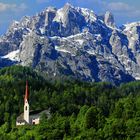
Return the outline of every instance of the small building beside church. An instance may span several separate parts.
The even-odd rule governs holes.
[[[48,117],[50,116],[50,112],[49,110],[45,110],[41,111],[41,110],[34,111],[30,111],[29,100],[28,102],[29,98],[29,90],[28,83],[26,80],[26,87],[24,101],[24,112],[17,117],[16,124],[17,126],[22,125],[30,124],[31,125],[35,125],[40,123],[40,119],[41,115],[45,113]]]

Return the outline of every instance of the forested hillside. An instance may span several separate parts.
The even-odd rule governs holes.
[[[68,140],[134,140],[140,140],[140,82],[133,82],[116,87],[108,83],[85,83],[77,81],[71,80],[60,81],[58,80],[52,82],[48,82],[47,75],[42,77],[36,72],[29,68],[25,67],[17,66],[5,68],[0,70],[0,140]],[[38,110],[51,109],[51,118],[49,119],[43,114],[41,118],[41,124],[34,126],[22,126],[16,127],[16,119],[19,114],[23,112],[23,99],[25,91],[25,83],[28,79],[30,90],[30,94],[29,101],[31,110]]]

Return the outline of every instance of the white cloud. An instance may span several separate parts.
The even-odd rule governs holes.
[[[110,3],[107,5],[109,9],[113,10],[114,11],[128,11],[132,10],[132,6],[131,8],[128,4],[121,2],[114,2]]]
[[[131,6],[125,3],[121,2],[114,2],[107,4],[107,9],[108,9],[118,14],[119,15],[120,13],[120,16],[125,16],[129,17],[133,16],[134,17],[138,17],[140,14],[140,10],[136,8],[133,6]]]
[[[0,12],[12,11],[16,12],[20,11],[24,11],[27,7],[24,3],[19,4],[21,5],[14,4],[2,3],[0,1]]]
[[[46,3],[50,2],[50,0],[37,0],[37,3]]]
[[[16,4],[13,4],[9,5],[11,4],[0,3],[0,10],[1,12],[9,10],[14,9],[16,8]]]
[[[27,9],[27,5],[23,3],[21,3],[18,8],[19,10],[23,11]]]
[[[74,0],[77,4],[78,5],[83,5],[81,6],[85,5],[87,7],[93,8],[93,10],[95,9],[100,12],[110,11],[119,17],[123,17],[123,16],[131,18],[129,17],[139,17],[140,15],[140,10],[136,7],[127,3],[123,2],[111,2],[109,3],[104,0],[85,0],[87,1],[83,0]],[[97,8],[97,7],[100,9],[99,11]]]
[[[90,7],[91,8],[91,7],[95,7],[96,4],[96,7],[102,7],[103,8],[104,6],[106,6],[106,2],[101,0],[86,0],[86,1],[85,0],[71,0],[73,3],[76,3],[77,5],[85,5],[86,7]],[[102,6],[103,6],[103,7]]]

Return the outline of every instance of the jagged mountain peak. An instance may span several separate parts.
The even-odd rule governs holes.
[[[57,8],[49,6],[48,9],[47,7],[45,11],[50,12],[56,12],[57,10]]]
[[[13,20],[10,26],[11,30],[13,28],[17,28],[19,26],[20,22],[15,20]]]
[[[136,79],[140,79],[140,38],[139,29],[140,23],[138,22],[125,25],[123,29],[118,29],[115,25],[114,17],[112,13],[108,11],[102,16],[95,14],[95,12],[87,8],[75,7],[69,4],[65,4],[63,8],[57,9],[53,7],[49,7],[32,17],[23,17],[19,22],[12,24],[5,35],[0,38],[0,51],[1,59],[5,61],[7,59],[15,63],[26,66],[30,66],[54,76],[70,75],[75,78],[83,80],[92,81],[107,81],[115,83],[130,81]]]
[[[72,12],[76,12],[77,10],[75,9],[77,8],[68,3],[67,2],[64,6],[63,8],[62,6],[63,12],[67,13]]]
[[[128,31],[135,28],[140,27],[140,21],[136,22],[134,22],[125,24],[123,25],[123,29],[124,31]]]
[[[104,16],[104,21],[106,25],[114,28],[115,26],[114,17],[112,13],[108,11],[107,11]]]
[[[69,8],[70,9],[75,7],[70,3],[67,2],[64,6],[64,8]]]

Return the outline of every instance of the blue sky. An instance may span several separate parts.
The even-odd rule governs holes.
[[[101,14],[105,12],[106,11],[110,11],[114,14],[117,25],[119,26],[126,23],[136,21],[140,21],[140,0],[0,0],[0,34],[2,34],[7,31],[6,30],[10,24],[13,20],[20,20],[23,16],[27,15],[31,16],[41,11],[47,7],[49,6],[53,6],[57,8],[59,8],[63,6],[64,4],[68,2],[75,6],[84,7],[92,9],[96,14]]]

